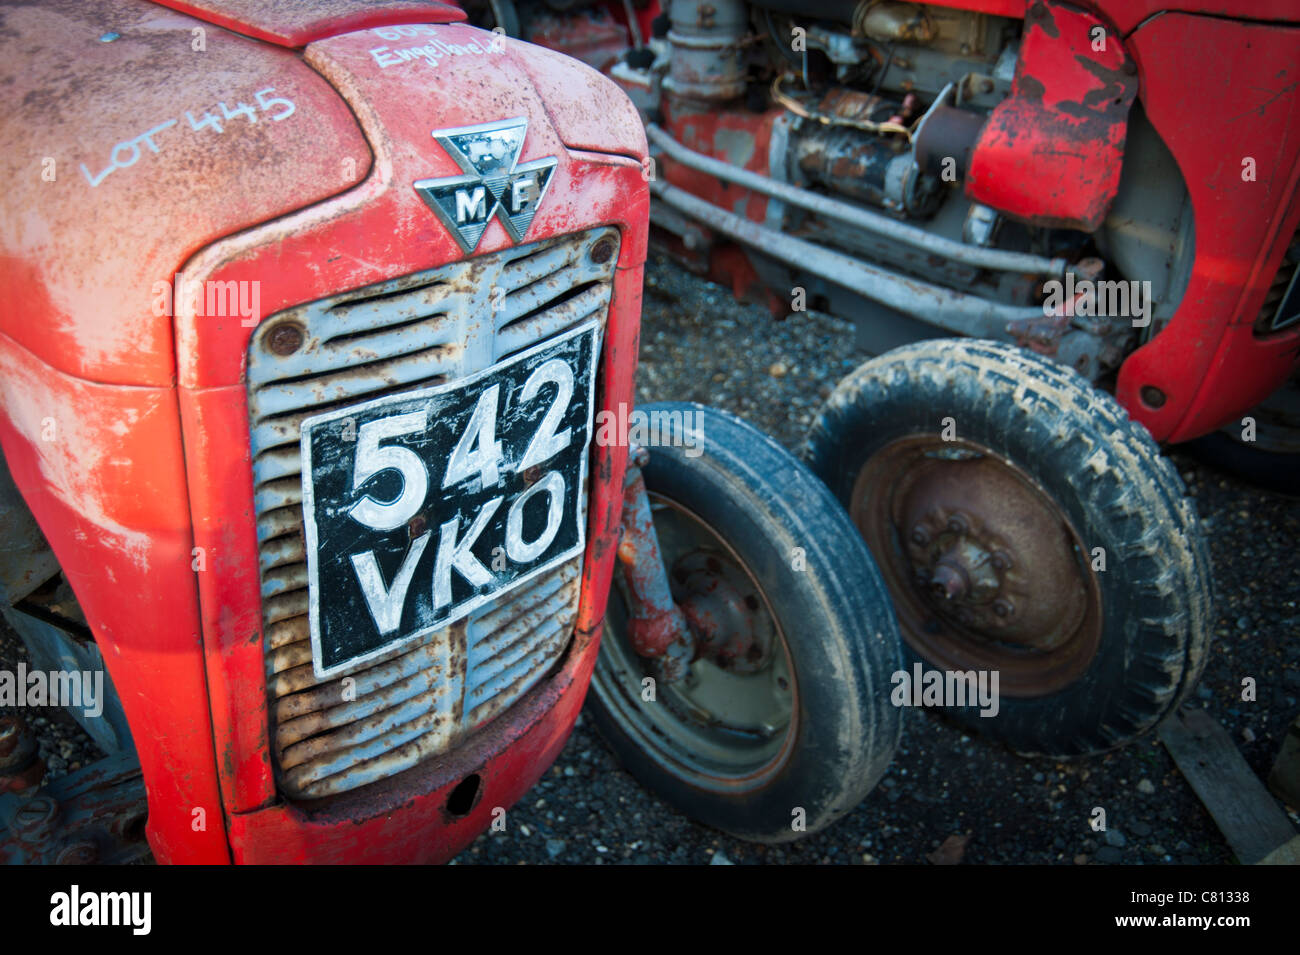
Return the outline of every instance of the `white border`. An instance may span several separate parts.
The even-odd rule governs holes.
[[[354,669],[380,656],[458,621],[489,601],[497,599],[540,574],[585,551],[586,514],[587,494],[585,490],[589,452],[594,433],[595,391],[602,332],[600,319],[594,320],[540,343],[510,358],[447,384],[387,396],[304,419],[300,425],[304,527],[308,573],[309,606],[308,610],[313,672],[317,679],[329,678]],[[317,425],[342,418],[355,416],[358,412],[389,404],[404,402],[467,388],[476,382],[567,340],[593,331],[586,436],[581,455],[578,488],[578,540],[575,546],[519,577],[500,590],[474,596],[445,618],[435,624],[395,639],[363,655],[329,669],[322,669],[317,548],[318,544],[311,462],[311,431]]]

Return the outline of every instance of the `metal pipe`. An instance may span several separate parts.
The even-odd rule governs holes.
[[[638,656],[658,661],[657,674],[664,682],[675,682],[685,677],[695,652],[694,639],[683,611],[674,601],[656,532],[645,483],[639,466],[649,460],[643,449],[632,447],[625,480],[622,516],[622,537],[617,550],[617,558],[623,569],[630,601],[627,637]]]
[[[1009,306],[908,278],[873,266],[852,257],[776,231],[725,210],[661,180],[650,182],[652,194],[666,204],[733,240],[752,247],[768,255],[794,263],[799,268],[903,313],[952,332],[975,337],[1007,338],[1007,323],[1043,317],[1043,308]]]
[[[1063,278],[1068,264],[1065,259],[970,246],[894,220],[888,217],[733,165],[697,152],[679,143],[663,129],[650,123],[647,128],[648,139],[676,162],[804,209],[867,231],[970,266],[1001,271],[1035,274],[1057,279]]]

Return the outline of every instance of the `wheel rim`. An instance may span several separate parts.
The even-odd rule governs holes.
[[[924,658],[948,670],[998,670],[1000,693],[1010,696],[1038,696],[1055,692],[1075,681],[1090,666],[1100,643],[1102,617],[1098,582],[1082,541],[1062,508],[1023,469],[976,442],[917,435],[893,441],[871,456],[856,478],[849,511],[886,577],[905,641]]]
[[[719,644],[720,652],[696,656],[685,679],[669,685],[656,678],[656,700],[642,700],[643,679],[656,676],[654,662],[637,656],[626,637],[627,599],[621,570],[616,570],[592,687],[611,717],[645,754],[666,770],[697,788],[734,795],[764,786],[788,762],[795,734],[799,697],[786,641],[767,595],[748,566],[700,517],[675,501],[650,492],[651,510],[675,601],[695,603],[711,578],[738,594],[759,651],[735,657]],[[736,601],[728,599],[723,615],[735,622]]]

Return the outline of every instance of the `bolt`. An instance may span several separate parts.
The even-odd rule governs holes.
[[[612,258],[616,250],[616,242],[612,236],[605,236],[596,243],[592,248],[590,253],[590,257],[593,262],[600,264],[607,262]]]
[[[304,339],[304,331],[296,322],[286,321],[277,324],[268,334],[266,340],[268,349],[278,356],[287,356],[293,354],[302,346]]]
[[[911,541],[918,546],[924,546],[930,542],[930,535],[924,526],[918,524],[911,530]]]
[[[994,569],[1000,571],[1004,571],[1010,569],[1013,564],[1010,555],[1003,551],[997,551],[992,555],[991,562]]]
[[[1126,60],[1123,67],[1123,72],[1129,75],[1135,75],[1138,71],[1136,64],[1133,60]]]
[[[414,540],[423,534],[427,528],[428,523],[425,515],[421,514],[417,514],[408,522],[408,535],[409,539]]]
[[[70,842],[60,849],[56,856],[54,861],[56,865],[87,865],[96,863],[100,855],[97,846],[87,839]]]
[[[963,515],[959,514],[953,514],[948,520],[947,525],[947,529],[954,534],[966,534],[969,529],[969,524]]]
[[[47,837],[54,821],[58,814],[58,804],[49,796],[36,796],[23,804],[12,817],[11,826],[18,839],[26,843],[39,843]]]
[[[542,474],[541,468],[537,465],[533,465],[525,470],[522,475],[522,478],[526,487],[530,487],[538,482]]]
[[[994,601],[993,608],[995,614],[1000,617],[1007,618],[1014,614],[1014,604],[1010,601],[1004,598],[1000,598]]]
[[[1157,409],[1163,406],[1166,401],[1166,394],[1160,389],[1151,385],[1146,385],[1141,388],[1140,393],[1142,401],[1149,406]]]

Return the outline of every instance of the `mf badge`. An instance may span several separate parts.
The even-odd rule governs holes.
[[[414,188],[452,233],[467,254],[473,251],[493,217],[497,216],[515,243],[522,241],[529,228],[557,164],[555,156],[518,163],[527,131],[527,120],[523,117],[478,125],[433,131],[432,135],[465,173],[460,176],[415,181]]]

